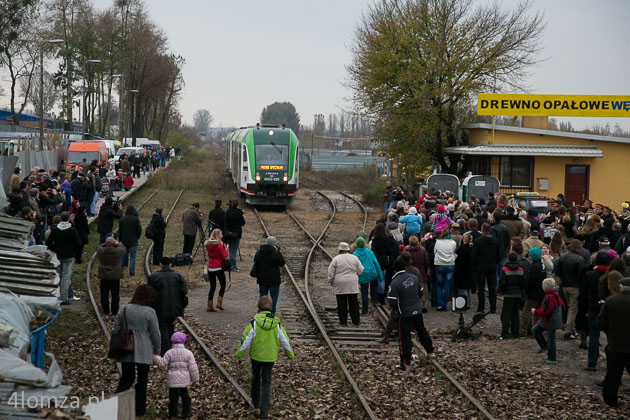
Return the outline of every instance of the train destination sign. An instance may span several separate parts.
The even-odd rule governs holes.
[[[502,115],[525,116],[563,116],[586,117],[630,117],[630,96],[612,95],[552,95],[506,94],[478,93],[477,115]]]
[[[260,168],[262,170],[282,170],[285,168],[282,166],[264,165],[260,165],[259,169]]]

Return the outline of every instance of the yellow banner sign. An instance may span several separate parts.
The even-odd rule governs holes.
[[[282,170],[283,168],[283,166],[277,166],[265,165],[261,165],[260,168],[262,170]]]
[[[501,94],[479,93],[478,98],[477,111],[478,115],[501,115],[524,116],[562,116],[585,117],[630,117],[630,96],[610,95],[540,95],[518,94]]]

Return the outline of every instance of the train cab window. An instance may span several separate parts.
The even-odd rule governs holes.
[[[288,165],[288,159],[289,145],[278,145],[274,143],[270,143],[268,144],[256,144],[255,147],[256,165]]]
[[[242,162],[245,163],[246,163],[248,159],[247,155],[247,151],[245,147],[243,147],[243,157]]]

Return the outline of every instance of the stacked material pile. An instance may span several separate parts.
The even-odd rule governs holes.
[[[19,295],[44,296],[59,296],[59,285],[60,279],[56,267],[60,264],[54,254],[46,250],[46,246],[33,246],[20,251],[15,251],[0,249],[0,288],[6,288]]]

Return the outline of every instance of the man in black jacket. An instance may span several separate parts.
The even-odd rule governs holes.
[[[135,264],[138,241],[142,233],[142,228],[138,216],[138,212],[133,205],[128,206],[124,216],[119,220],[119,241],[126,247],[127,251],[122,259],[122,266],[123,270],[127,267],[129,259],[129,274],[131,277],[135,276]]]
[[[156,290],[157,295],[154,306],[158,320],[161,337],[161,355],[171,348],[170,338],[174,332],[174,322],[176,318],[184,315],[184,308],[188,305],[187,286],[183,275],[173,270],[171,266],[171,260],[167,257],[162,257],[160,261],[161,266],[161,270],[153,273],[149,277],[147,283]]]
[[[586,265],[583,258],[578,254],[582,246],[581,240],[573,239],[569,247],[569,252],[561,255],[555,268],[555,274],[561,278],[562,291],[568,308],[564,339],[574,339],[578,337],[575,327],[575,319],[577,314],[579,290],[581,277]]]
[[[111,197],[107,197],[101,207],[99,212],[97,230],[100,235],[99,244],[104,244],[107,238],[112,236],[114,220],[122,218],[122,204],[118,202],[115,206]]]
[[[243,215],[243,211],[239,208],[238,209],[239,203],[236,199],[226,212],[226,216],[224,236],[228,238],[229,249],[229,253],[228,257],[231,264],[231,271],[240,271],[236,263],[236,258],[242,235],[242,228],[245,224],[245,220]]]
[[[162,208],[156,208],[155,212],[152,217],[150,224],[152,230],[153,236],[153,265],[158,265],[160,260],[163,255],[164,244],[165,238],[165,231],[167,224],[162,214]]]
[[[226,212],[221,208],[222,202],[221,200],[215,200],[215,208],[209,212],[209,221],[213,229],[217,228],[223,231],[225,230],[225,226]]]
[[[62,305],[70,304],[69,289],[71,286],[71,277],[77,251],[81,244],[81,240],[77,231],[69,221],[69,212],[62,212],[60,215],[61,221],[57,226],[53,228],[46,242],[46,246],[55,253],[60,262],[58,269],[60,277],[60,299]]]
[[[415,329],[420,339],[422,345],[429,357],[435,357],[434,351],[431,338],[425,328],[423,323],[421,299],[423,295],[423,288],[421,283],[417,276],[405,272],[405,264],[401,259],[397,259],[392,266],[395,273],[390,284],[387,296],[388,302],[392,309],[400,314],[400,364],[398,367],[404,371],[411,362],[411,330]]]
[[[481,231],[482,235],[473,241],[473,246],[471,258],[473,265],[473,270],[477,276],[478,306],[477,312],[484,312],[485,308],[485,289],[487,280],[490,309],[490,313],[496,313],[496,288],[497,284],[496,277],[496,269],[497,265],[502,258],[500,251],[499,241],[491,233],[491,226],[487,223],[483,223]]]
[[[269,294],[272,299],[272,308],[271,313],[275,315],[277,302],[279,294],[280,278],[280,267],[285,266],[285,261],[279,249],[276,245],[276,237],[269,236],[264,245],[260,246],[254,257],[254,262],[256,269],[257,284],[259,285],[259,298]]]

